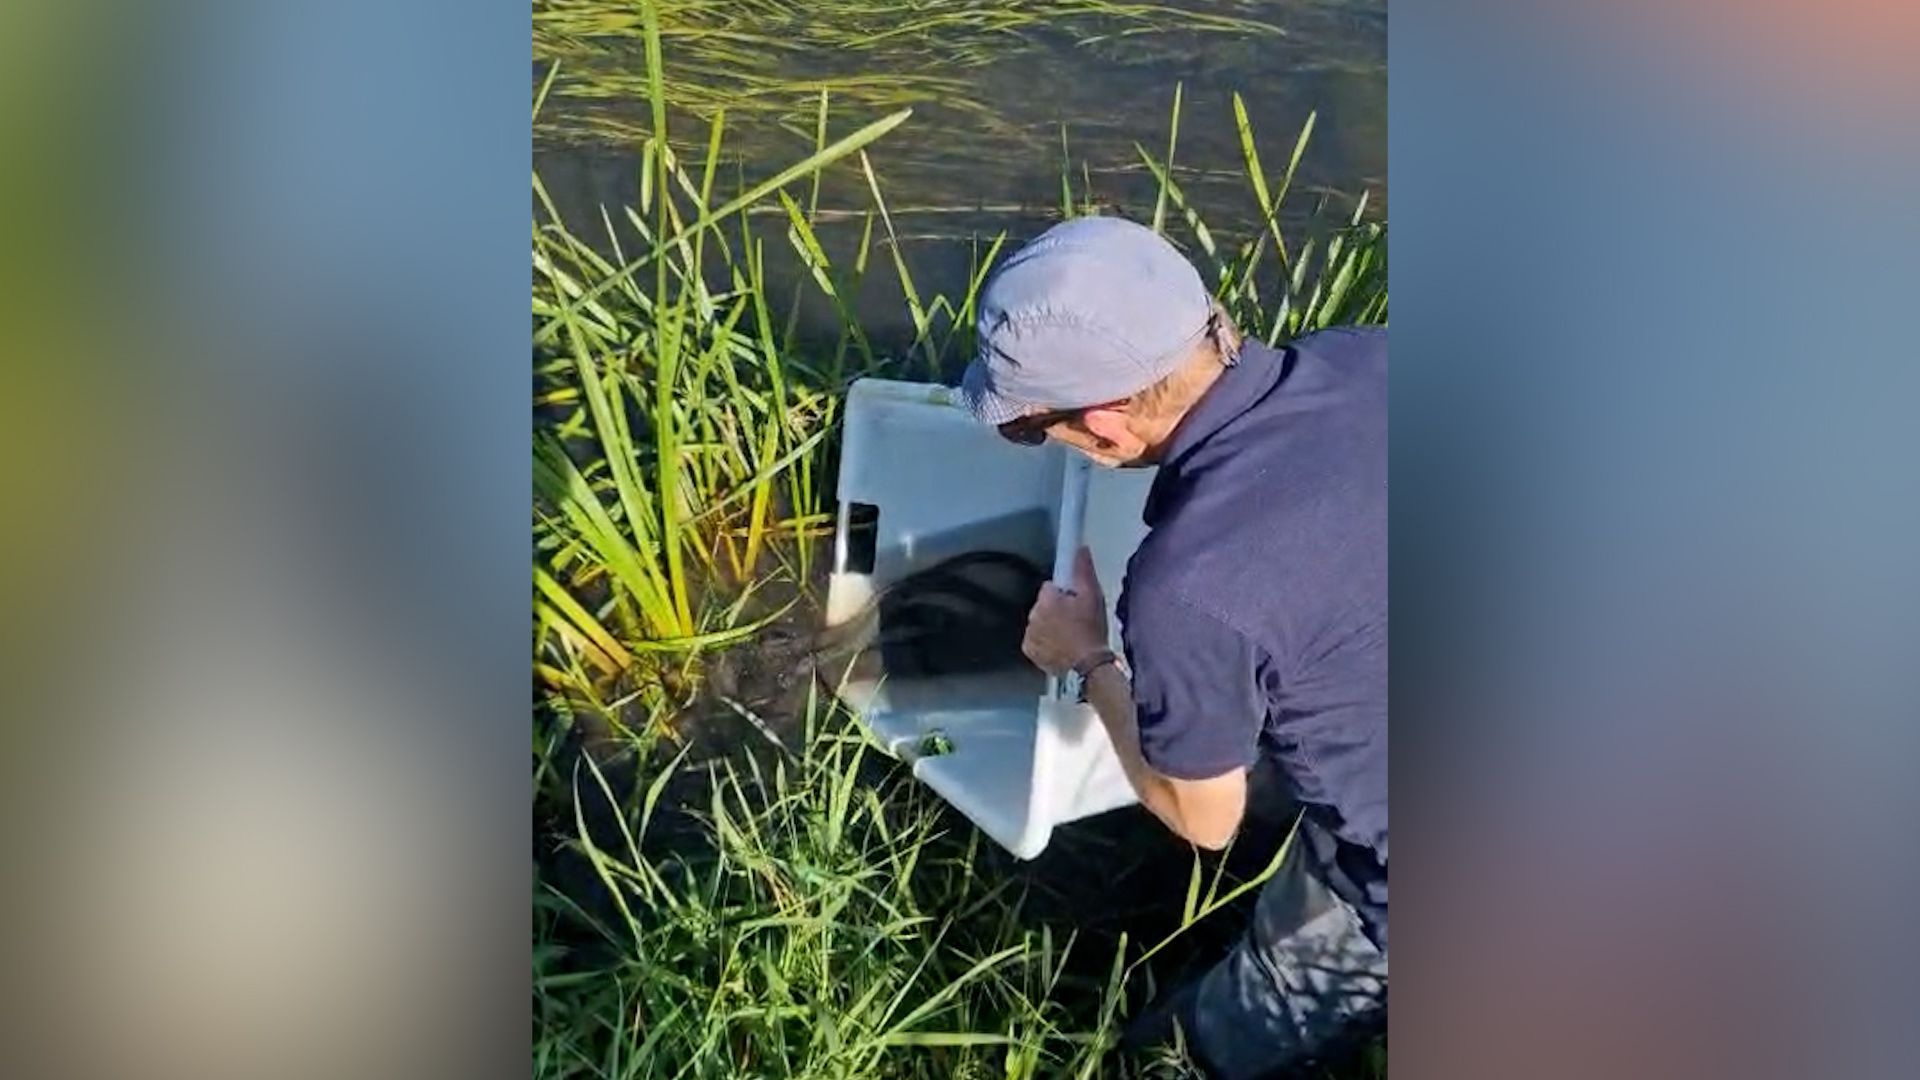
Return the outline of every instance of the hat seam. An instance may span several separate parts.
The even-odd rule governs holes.
[[[1010,328],[1017,328],[1023,332],[1039,327],[1072,329],[1088,332],[1111,346],[1137,368],[1145,371],[1150,369],[1151,361],[1143,357],[1139,350],[1098,321],[1076,311],[1053,309],[1036,309],[1016,313],[1007,311],[1003,316]],[[995,350],[1011,359],[1018,359],[995,342]],[[1156,355],[1153,360],[1164,358]]]
[[[1038,309],[1017,313],[1003,313],[1002,317],[1009,326],[1016,326],[1023,331],[1038,327],[1075,329],[1090,332],[1123,353],[1136,367],[1149,372],[1155,371],[1161,362],[1176,357],[1205,335],[1213,315],[1210,302],[1207,312],[1200,324],[1167,350],[1143,359],[1141,352],[1125,339],[1116,335],[1098,321],[1078,312],[1055,309]],[[988,338],[995,351],[1018,363],[1019,359],[992,339],[998,336],[990,333],[981,335]]]

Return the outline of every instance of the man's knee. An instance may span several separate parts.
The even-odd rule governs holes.
[[[1231,955],[1206,976],[1194,1001],[1191,1029],[1197,1055],[1217,1077],[1266,1076],[1333,1053],[1376,1030],[1384,1015],[1388,961],[1365,934],[1359,915],[1308,872],[1301,860],[1290,859],[1261,895],[1249,931]]]

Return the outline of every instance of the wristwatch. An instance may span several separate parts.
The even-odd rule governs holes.
[[[1073,666],[1063,677],[1063,688],[1077,700],[1083,703],[1087,702],[1086,689],[1091,676],[1095,671],[1109,664],[1120,665],[1120,658],[1112,649],[1102,649],[1091,653]]]

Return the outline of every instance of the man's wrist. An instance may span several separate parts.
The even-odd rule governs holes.
[[[1091,681],[1095,674],[1108,667],[1120,670],[1120,658],[1112,649],[1101,647],[1088,652],[1072,665],[1068,673],[1071,689],[1082,702],[1086,701]]]
[[[1138,733],[1132,698],[1131,678],[1124,666],[1124,662],[1100,665],[1079,687],[1079,696],[1082,703],[1092,708],[1125,763],[1129,747],[1137,747]],[[1135,779],[1135,788],[1139,790],[1140,781]],[[1130,778],[1135,770],[1128,766]]]
[[[1089,676],[1101,666],[1118,662],[1118,655],[1111,649],[1103,645],[1083,652],[1076,662],[1072,664],[1070,670],[1084,679]]]

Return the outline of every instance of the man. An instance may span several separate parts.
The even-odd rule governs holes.
[[[1103,593],[1084,550],[1073,590],[1045,589],[1031,613],[1024,650],[1049,673],[1078,672],[1142,803],[1176,834],[1215,850],[1233,838],[1247,808],[1249,770],[1263,754],[1277,765],[1304,814],[1287,862],[1263,891],[1248,935],[1172,1007],[1200,1060],[1219,1076],[1266,1076],[1300,1065],[1383,1010],[1387,969],[1387,767],[1386,330],[1324,330],[1278,350],[1241,338],[1191,265],[1161,236],[1122,219],[1082,218],[1049,229],[1000,268],[980,299],[979,354],[964,376],[962,393],[976,417],[1023,444],[1056,440],[1109,467],[1159,467],[1144,514],[1150,532],[1128,564],[1119,610],[1125,661],[1111,654]]]

